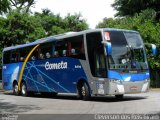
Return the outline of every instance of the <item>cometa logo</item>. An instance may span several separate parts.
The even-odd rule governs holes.
[[[60,61],[62,62],[58,63],[49,63],[48,60],[45,64],[45,68],[46,70],[59,69],[67,69],[67,62]]]

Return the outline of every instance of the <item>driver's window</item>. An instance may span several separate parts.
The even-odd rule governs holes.
[[[101,32],[96,32],[92,33],[88,33],[86,36],[87,42],[87,46],[88,56],[90,68],[91,72],[94,77],[106,77],[106,65],[104,51],[104,47],[102,43],[102,37]]]

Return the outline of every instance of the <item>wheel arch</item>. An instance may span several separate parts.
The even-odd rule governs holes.
[[[86,83],[88,87],[90,92],[91,92],[91,89],[89,84],[87,80],[83,78],[79,79],[77,82],[77,86],[76,86],[78,90],[83,84],[84,83]]]
[[[27,82],[23,79],[22,78],[21,85],[24,81],[25,83]]]
[[[18,82],[15,78],[15,80],[13,80],[12,84],[12,88],[15,84],[18,84]]]

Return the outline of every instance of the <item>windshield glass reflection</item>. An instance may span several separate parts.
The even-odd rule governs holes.
[[[144,53],[145,52],[143,47],[143,43],[141,38],[139,34],[135,32],[126,32],[112,31],[114,32],[110,32],[111,41],[112,45],[112,54],[113,55],[109,56],[109,65],[110,69],[144,69],[148,69],[148,66],[146,61],[146,57]]]

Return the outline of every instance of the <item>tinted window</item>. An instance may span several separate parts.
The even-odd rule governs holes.
[[[11,58],[11,63],[19,62],[20,61],[19,56],[20,58],[19,53],[19,51],[18,50],[14,50],[12,51],[11,52],[11,56],[10,60]]]
[[[85,56],[84,44],[83,35],[79,35],[81,36],[78,36],[66,38],[62,40],[56,42],[54,46],[53,44],[53,56],[56,57],[71,57],[79,59],[83,59],[84,60],[86,59]]]
[[[3,64],[7,64],[10,63],[10,51],[7,51],[3,53]]]
[[[104,47],[102,43],[101,44],[102,40],[101,32],[97,32],[95,33],[90,33],[86,35],[87,43],[87,47],[89,62],[92,75],[96,77],[106,77],[106,65],[104,51]]]
[[[39,58],[40,59],[48,59],[52,57],[52,44],[50,43],[44,43],[46,44],[42,44],[39,48],[39,56],[38,54]],[[35,52],[36,52],[36,51],[35,50]],[[37,52],[38,52],[38,51],[37,50]]]
[[[72,37],[67,39],[68,47],[68,56],[75,58],[82,59],[86,60],[85,59],[85,55],[84,44],[83,36],[82,35],[80,36]]]
[[[19,60],[20,62],[24,62],[25,59],[29,53],[31,49],[31,47],[27,47],[19,49],[19,58],[20,56]]]
[[[146,69],[147,67],[146,61],[145,59],[143,46],[142,41],[139,34],[132,32],[113,31],[112,31],[111,30],[110,35],[112,46],[112,55],[109,56],[110,69],[125,69],[123,70],[130,69]]]
[[[55,57],[59,57],[68,56],[67,46],[67,42],[64,40],[60,40],[62,41],[57,41],[55,44],[53,56]]]
[[[112,45],[112,55],[110,59],[111,63],[120,64],[121,64],[121,60],[125,57],[125,55],[131,54],[127,52],[129,51],[128,50],[127,46],[128,44],[123,33],[124,32],[110,32],[111,41]]]

